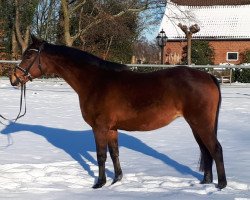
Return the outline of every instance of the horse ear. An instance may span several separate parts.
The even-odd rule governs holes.
[[[36,44],[34,45],[38,44],[38,45],[42,43],[43,41],[37,38],[35,35],[31,34],[31,38],[32,44]]]

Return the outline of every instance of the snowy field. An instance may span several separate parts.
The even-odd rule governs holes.
[[[198,171],[199,149],[186,122],[182,118],[178,119],[166,127],[155,131],[145,132],[130,132],[120,131],[119,139],[120,143],[120,159],[125,178],[112,186],[113,166],[109,156],[107,162],[107,184],[101,189],[95,191],[91,188],[97,178],[98,170],[96,161],[95,146],[91,129],[82,119],[78,103],[78,97],[74,92],[65,82],[53,80],[42,81],[38,80],[27,84],[27,104],[28,108],[27,115],[14,124],[0,126],[0,199],[15,199],[36,200],[40,199],[53,200],[112,199],[179,199],[192,200],[197,199],[244,200],[250,200],[250,85],[242,85],[222,86],[222,92],[223,100],[220,115],[218,136],[223,148],[228,184],[227,188],[220,191],[214,187],[218,179],[214,168],[214,184],[200,185],[199,182],[202,178],[202,174]],[[18,111],[20,90],[13,88],[6,79],[0,79],[0,114],[11,118],[15,117]]]

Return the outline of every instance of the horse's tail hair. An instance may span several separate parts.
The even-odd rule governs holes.
[[[221,96],[221,92],[220,85],[216,77],[212,75],[211,74],[211,79],[212,77],[213,81],[217,87],[218,89],[219,94],[219,98],[217,106],[215,121],[214,128],[214,133],[216,136],[217,137],[218,121],[219,116],[219,112],[221,104],[222,97]],[[200,158],[200,162],[199,160],[200,165],[199,170],[203,172],[204,170],[205,165],[204,161],[204,157],[202,152],[201,151]]]

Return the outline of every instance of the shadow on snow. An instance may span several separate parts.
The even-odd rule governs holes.
[[[82,131],[73,131],[64,129],[54,128],[38,125],[33,125],[16,123],[12,123],[4,128],[1,132],[3,134],[11,134],[17,132],[24,131],[28,131],[44,137],[49,142],[56,147],[62,149],[81,165],[88,173],[90,176],[95,177],[93,172],[90,168],[89,162],[97,166],[97,162],[88,152],[96,152],[94,138],[92,130]],[[188,167],[184,165],[179,163],[166,155],[159,152],[152,148],[135,137],[119,132],[119,146],[121,146],[144,154],[152,157],[161,161],[169,166],[173,168],[177,171],[182,174],[188,174],[200,180],[202,179],[202,175],[194,171]],[[109,177],[113,177],[113,172],[107,170],[107,174]],[[84,161],[87,160],[88,162]]]

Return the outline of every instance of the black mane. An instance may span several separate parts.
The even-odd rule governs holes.
[[[98,67],[107,70],[121,71],[130,69],[128,67],[128,66],[121,64],[104,60],[94,55],[89,53],[75,48],[69,47],[62,45],[55,45],[47,43],[45,44],[46,52],[53,55],[58,55],[63,57],[67,57],[71,59],[76,65],[78,67],[82,67],[84,62],[86,64],[89,66]]]

